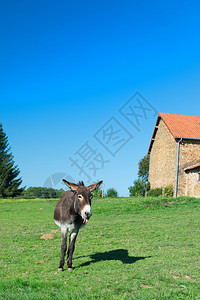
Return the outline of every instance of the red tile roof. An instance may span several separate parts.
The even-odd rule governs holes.
[[[149,148],[148,153],[150,153],[158,129],[158,125],[161,118],[162,119],[168,128],[174,138],[180,138],[180,137],[188,139],[200,139],[200,116],[196,116],[180,115],[176,114],[162,113],[160,112],[157,119],[156,126],[155,126],[151,141]]]
[[[177,137],[181,137],[195,139],[200,139],[200,116],[193,116],[183,115],[164,113],[159,113],[159,117],[161,117],[169,129],[172,134],[174,138]]]

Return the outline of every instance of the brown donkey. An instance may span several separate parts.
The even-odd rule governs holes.
[[[66,192],[61,196],[60,200],[57,204],[54,213],[54,218],[55,222],[61,229],[62,236],[61,255],[60,264],[58,270],[63,272],[63,268],[65,260],[65,256],[67,248],[67,233],[69,232],[70,235],[69,238],[68,257],[67,262],[68,266],[68,270],[72,270],[72,257],[75,247],[75,242],[80,228],[87,224],[88,221],[92,214],[91,209],[91,202],[92,196],[91,192],[93,191],[101,185],[103,181],[91,185],[86,187],[82,181],[77,184],[71,183],[63,179],[63,182],[72,190]]]

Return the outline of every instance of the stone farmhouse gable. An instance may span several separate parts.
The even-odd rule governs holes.
[[[191,116],[174,114],[164,113],[159,113],[151,140],[148,152],[150,156],[149,180],[151,189],[168,185],[173,187],[175,196],[187,196],[200,197],[200,116]]]

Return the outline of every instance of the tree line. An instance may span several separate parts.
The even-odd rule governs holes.
[[[59,189],[59,190],[51,188],[39,187],[30,187],[27,189],[23,190],[23,191],[20,196],[20,197],[28,199],[40,198],[42,199],[55,198],[59,198],[66,192],[62,189]]]
[[[12,198],[16,197],[31,198],[60,198],[65,191],[62,189],[59,190],[51,188],[39,187],[30,187],[26,190],[25,187],[21,187],[22,183],[22,179],[19,175],[20,171],[17,165],[15,165],[14,158],[10,149],[8,142],[8,138],[3,130],[2,124],[0,122],[0,198]],[[148,181],[149,171],[149,163],[150,159],[149,155],[145,155],[138,163],[138,179],[133,181],[133,185],[129,187],[129,196],[145,196],[148,192],[148,196],[157,196],[162,195],[162,189],[150,190],[150,185]],[[109,188],[104,196],[113,198],[118,196],[117,190],[113,188]],[[173,195],[173,191],[172,187],[168,186],[164,192],[168,195]],[[99,187],[94,193],[94,196],[98,197],[102,197],[102,191]]]

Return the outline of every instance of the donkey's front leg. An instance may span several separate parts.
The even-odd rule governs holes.
[[[61,251],[61,255],[60,264],[58,270],[59,271],[63,271],[63,267],[65,262],[65,258],[67,247],[67,230],[66,232],[62,232],[62,240]]]
[[[75,243],[78,233],[77,231],[76,233],[72,233],[70,236],[69,241],[68,256],[67,265],[68,263],[68,270],[72,270],[73,269],[72,266],[72,259],[73,253],[75,249]]]

